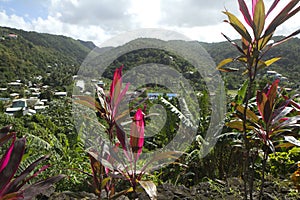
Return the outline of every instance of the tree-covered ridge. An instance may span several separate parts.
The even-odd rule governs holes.
[[[77,40],[64,36],[33,32],[4,27],[0,27],[0,34],[1,38],[0,45],[0,83],[3,87],[8,82],[19,79],[26,83],[28,81],[33,79],[38,76],[42,76],[44,84],[53,86],[66,87],[71,85],[72,81],[71,76],[76,75],[80,66],[90,51],[97,47],[91,42]],[[268,53],[269,57],[276,55],[283,56],[280,60],[264,70],[274,70],[288,79],[287,87],[299,88],[299,83],[298,78],[300,74],[299,57],[300,39],[294,38],[287,42],[272,49]],[[134,65],[150,62],[168,65],[170,64],[175,65],[176,70],[185,73],[189,71],[187,62],[176,58],[176,55],[171,55],[170,52],[152,49],[137,51],[123,55],[113,63],[112,69],[120,64],[130,65],[134,63]],[[237,57],[234,47],[228,46],[228,42],[208,43],[199,42],[213,59],[217,64],[226,57]],[[242,79],[234,73],[223,74],[226,83],[229,89],[235,89],[239,88]],[[240,63],[231,63],[231,67],[241,67]],[[18,38],[8,37],[9,34],[15,34]],[[186,75],[195,77],[198,74],[184,74]],[[170,56],[175,59],[176,63],[170,60]],[[274,40],[276,41],[283,37],[275,37]],[[94,73],[94,69],[89,69],[90,73]],[[106,75],[112,74],[112,70],[106,73]]]
[[[0,46],[0,69],[1,73],[0,78],[0,82],[2,85],[13,80],[19,79],[25,82],[29,80],[33,80],[35,76],[42,76],[46,84],[55,85],[55,82],[64,76],[75,75],[81,63],[94,46],[89,43],[76,40],[64,36],[60,36],[41,33],[31,32],[9,28],[0,28],[1,37]],[[52,75],[45,75],[53,71]],[[59,77],[58,74],[62,74]],[[58,72],[60,73],[53,73]]]
[[[277,72],[287,78],[289,83],[287,85],[295,89],[299,88],[300,63],[300,38],[293,38],[288,41],[271,49],[266,55],[266,59],[268,59],[275,55],[281,57],[281,59],[259,73],[262,74],[266,74],[266,71],[272,70]],[[217,64],[222,60],[229,57],[237,57],[238,55],[235,48],[232,46],[228,45],[228,42],[221,42],[217,43],[201,43],[208,52],[212,57]],[[227,83],[228,89],[235,89],[239,88],[240,84],[235,83],[242,83],[242,78],[241,80],[240,76],[241,69],[240,72],[230,73],[223,74]],[[241,68],[241,63],[236,62],[230,64],[231,67]],[[282,36],[273,37],[275,42],[283,38]],[[238,43],[237,39],[234,41]]]

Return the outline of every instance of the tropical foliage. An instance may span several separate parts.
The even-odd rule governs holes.
[[[237,68],[228,68],[224,66],[231,62],[237,61],[241,63],[244,68],[243,74],[247,74],[247,81],[243,90],[243,97],[239,100],[238,104],[234,103],[233,104],[241,121],[235,121],[228,124],[231,128],[235,128],[239,130],[243,133],[243,143],[246,155],[243,168],[244,174],[244,199],[248,199],[248,192],[250,195],[250,199],[253,199],[252,193],[253,191],[253,172],[250,172],[254,169],[255,161],[255,157],[252,152],[255,147],[252,143],[251,138],[251,133],[256,133],[263,142],[265,146],[261,147],[264,152],[260,194],[261,199],[263,194],[265,165],[268,158],[268,152],[270,148],[274,151],[275,149],[270,139],[273,136],[286,131],[280,128],[291,125],[298,125],[299,116],[289,120],[285,123],[283,117],[293,110],[285,108],[291,100],[288,100],[277,108],[277,100],[278,80],[275,81],[270,88],[263,91],[258,91],[256,98],[257,102],[256,105],[262,119],[263,123],[257,123],[260,119],[249,108],[250,101],[254,92],[254,86],[257,75],[260,70],[268,67],[280,59],[280,57],[274,57],[264,61],[265,54],[272,48],[288,40],[292,37],[298,34],[300,30],[298,30],[288,36],[281,39],[275,42],[270,41],[279,25],[280,25],[293,16],[299,11],[300,7],[297,7],[299,0],[292,0],[267,24],[267,20],[270,15],[277,6],[279,1],[275,0],[266,12],[264,0],[253,0],[251,12],[244,0],[238,0],[239,7],[246,23],[244,24],[234,15],[228,11],[224,11],[228,18],[225,22],[229,23],[241,37],[241,45],[237,44],[224,34],[224,37],[238,50],[239,54],[236,58],[227,58],[221,61],[217,67],[220,71],[227,72],[237,71]],[[246,124],[249,118],[251,125]],[[248,31],[250,29],[252,33]]]
[[[45,193],[52,185],[57,182],[65,176],[60,175],[36,182],[28,185],[29,182],[33,179],[40,173],[47,169],[51,165],[45,165],[43,166],[32,174],[33,170],[44,160],[48,159],[48,156],[43,156],[38,159],[29,165],[26,169],[22,171],[17,175],[17,171],[20,165],[25,149],[25,138],[17,139],[16,136],[16,132],[10,132],[11,126],[7,126],[0,130],[0,143],[1,147],[6,143],[11,140],[11,143],[6,151],[2,157],[0,161],[0,198],[1,200],[18,199],[31,199],[37,196],[37,195]]]
[[[19,116],[13,117],[0,113],[0,126],[13,125],[0,129],[0,152],[2,156],[0,162],[0,199],[9,199],[22,196],[26,199],[43,193],[56,181],[56,191],[82,191],[93,192],[98,198],[111,199],[124,195],[133,199],[138,198],[143,190],[152,199],[156,199],[158,195],[157,185],[168,184],[191,187],[208,181],[216,190],[234,177],[236,185],[240,180],[245,188],[234,192],[244,195],[244,199],[254,199],[253,191],[259,191],[259,198],[263,200],[266,182],[290,182],[288,194],[300,189],[299,145],[300,115],[299,95],[296,94],[299,87],[299,56],[300,40],[292,37],[298,34],[298,30],[285,37],[281,36],[274,36],[277,28],[299,12],[298,0],[289,0],[286,5],[274,18],[270,18],[278,8],[279,0],[274,0],[267,10],[264,0],[253,0],[250,8],[245,0],[237,0],[243,19],[239,19],[227,9],[223,13],[229,18],[225,20],[240,36],[241,40],[233,40],[223,34],[230,43],[201,43],[218,64],[217,68],[222,72],[228,90],[234,90],[234,94],[228,95],[229,107],[223,134],[219,136],[217,144],[205,158],[201,158],[201,150],[213,107],[209,101],[209,96],[204,80],[190,62],[166,50],[146,49],[130,52],[115,59],[103,74],[106,87],[87,86],[88,90],[95,92],[95,96],[76,96],[74,105],[71,98],[54,99],[50,91],[43,91],[42,96],[50,100],[49,109],[32,116]],[[26,84],[30,82],[39,85],[47,84],[53,89],[65,90],[70,92],[73,87],[73,77],[87,53],[95,47],[92,43],[84,42],[61,36],[56,36],[7,28],[1,28],[3,36],[12,32],[18,34],[18,40],[6,38],[0,41],[0,86],[4,87],[7,82],[19,79]],[[153,100],[147,99],[146,89],[152,91],[168,92],[168,88],[160,87],[158,79],[137,91],[139,97],[128,93],[129,83],[124,86],[122,73],[144,63],[155,63],[171,66],[189,80],[196,94],[200,109],[197,133],[192,144],[184,152],[166,152],[147,157],[149,152],[163,147],[172,140],[180,124],[190,120],[180,106],[177,98],[168,101],[165,95]],[[287,81],[279,80],[266,74],[268,70],[274,70],[287,77]],[[101,76],[93,67],[87,67],[83,75]],[[98,126],[96,133],[91,139],[84,138],[96,127],[87,127],[87,122]],[[164,159],[177,157],[183,155],[167,166],[160,165]],[[165,116],[155,114],[150,117],[149,112],[165,109]],[[83,123],[78,129],[73,122],[79,118]],[[95,115],[80,116],[83,109]],[[150,137],[145,137],[146,128],[152,131]],[[10,90],[1,93],[1,97],[8,97]],[[161,120],[167,122],[162,128],[158,125]],[[2,112],[7,105],[1,102],[0,108]],[[158,76],[163,79],[170,81],[167,75]],[[140,75],[139,79],[146,80],[146,76]],[[131,105],[124,110],[123,104]],[[286,90],[289,86],[293,91]],[[246,80],[241,79],[241,73]],[[37,76],[43,76],[40,81]],[[155,70],[148,72],[155,74]],[[26,88],[22,88],[23,94]]]

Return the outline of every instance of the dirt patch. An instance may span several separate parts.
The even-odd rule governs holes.
[[[243,200],[243,183],[241,179],[237,178],[231,178],[226,182],[218,180],[202,182],[192,187],[188,188],[182,185],[176,186],[169,184],[162,184],[157,187],[158,193],[158,200],[216,200],[220,199],[231,200]],[[265,183],[263,200],[296,200],[300,199],[300,195],[295,191],[297,190],[291,189],[293,185],[281,186],[272,182],[267,182]],[[44,196],[38,199],[61,200],[68,200],[85,199],[96,200],[97,198],[94,194],[90,193],[82,192],[77,193],[69,192],[63,192],[59,193],[53,193],[47,197],[48,196]],[[145,200],[150,199],[145,192],[140,193],[136,199]],[[258,199],[259,191],[258,190],[253,193],[253,199]],[[120,200],[129,200],[130,198],[126,196],[122,196],[117,199]]]

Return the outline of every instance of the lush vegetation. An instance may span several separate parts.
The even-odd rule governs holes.
[[[222,191],[220,183],[229,182],[233,178],[242,182],[244,187],[235,192],[247,199],[254,199],[254,192],[258,191],[257,199],[264,199],[264,189],[268,180],[282,188],[287,181],[289,196],[297,198],[297,189],[300,190],[300,150],[299,146],[300,120],[299,84],[300,69],[298,52],[300,47],[300,40],[292,37],[298,34],[299,30],[286,37],[279,36],[273,37],[276,28],[295,14],[299,9],[297,0],[292,0],[270,24],[265,24],[265,19],[278,4],[276,0],[267,12],[262,0],[252,1],[252,13],[243,0],[239,0],[239,7],[245,19],[245,25],[229,11],[224,11],[229,23],[240,35],[242,39],[233,41],[224,34],[225,38],[230,42],[214,43],[201,43],[216,62],[225,80],[227,89],[235,92],[227,96],[228,112],[225,119],[226,123],[216,145],[206,157],[201,158],[201,150],[213,107],[209,101],[209,95],[204,80],[190,62],[166,50],[145,49],[128,53],[115,59],[103,74],[106,85],[105,88],[89,86],[85,90],[95,92],[96,98],[81,95],[74,98],[54,98],[46,91],[41,95],[50,100],[49,108],[38,114],[12,117],[0,112],[0,119],[0,147],[0,200],[23,196],[28,197],[40,195],[55,182],[56,191],[71,191],[75,193],[81,191],[93,192],[99,198],[113,199],[125,194],[134,200],[144,190],[152,200],[157,198],[157,186],[168,183],[176,186],[181,185],[191,187],[206,181],[213,185],[215,190]],[[31,82],[50,86],[52,90],[61,89],[71,92],[73,85],[73,78],[84,58],[95,47],[92,43],[74,40],[63,36],[56,36],[1,27],[3,38],[0,42],[0,51],[1,87],[5,87],[8,82],[18,79],[25,83]],[[170,65],[189,80],[196,94],[199,105],[194,105],[181,111],[178,98],[167,100],[166,95],[153,100],[147,99],[147,92],[170,92],[157,82],[138,89],[136,95],[127,94],[129,84],[123,85],[122,72],[147,63]],[[190,130],[190,114],[194,111],[193,106],[199,106],[201,111],[196,137],[184,152],[170,151],[158,153],[147,162],[141,158],[149,152],[164,146],[172,140],[180,125],[184,123],[184,129]],[[97,69],[86,67],[80,74],[90,77],[99,77]],[[267,74],[267,70],[273,70],[286,77],[288,81],[281,81]],[[171,158],[177,158],[166,166],[159,166],[160,161]],[[122,110],[121,105],[122,100],[130,105],[129,110]],[[166,115],[147,115],[154,111],[158,113],[164,108]],[[96,129],[100,134],[91,138],[85,138]],[[152,137],[144,137],[145,128],[151,130]],[[13,166],[13,171],[9,170],[9,176],[1,176],[7,173],[7,166]],[[17,34],[19,38],[8,38],[9,33]],[[136,40],[127,45],[136,45],[142,40]],[[0,108],[2,112],[8,105],[1,103]],[[158,127],[159,121],[167,121],[162,127]],[[151,39],[142,42],[160,42]],[[41,162],[47,160],[48,164],[43,166]],[[36,188],[40,188],[39,193],[35,193]],[[141,81],[148,77],[140,76]],[[160,79],[169,79],[166,75]],[[33,173],[34,167],[39,169]],[[88,150],[85,143],[89,143]],[[241,73],[245,78],[241,79]],[[286,90],[291,87],[292,91]]]

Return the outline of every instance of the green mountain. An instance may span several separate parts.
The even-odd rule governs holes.
[[[260,78],[266,79],[266,71],[271,70],[277,72],[288,79],[287,86],[294,88],[300,88],[299,76],[300,77],[300,38],[292,38],[286,42],[279,45],[271,49],[265,56],[264,60],[267,60],[273,57],[281,57],[281,59],[270,66],[266,68],[260,72]],[[220,42],[218,43],[201,43],[217,64],[222,60],[226,58],[232,57],[233,58],[238,56],[238,53],[235,47],[228,42]],[[237,89],[244,79],[245,78],[241,78],[241,75],[245,69],[241,66],[242,64],[238,62],[229,65],[227,66],[238,68],[241,70],[233,73],[223,73],[226,82],[229,89]],[[275,42],[279,40],[283,37],[281,36],[277,36],[273,38]]]
[[[54,35],[43,33],[31,32],[5,27],[0,27],[0,87],[4,87],[7,82],[19,79],[26,83],[30,81],[34,83],[39,82],[55,87],[66,87],[72,85],[72,76],[77,74],[78,69],[86,57],[96,46],[91,42],[76,40],[69,37],[58,35]],[[266,59],[275,56],[282,56],[281,60],[262,71],[261,78],[267,78],[263,74],[268,70],[272,70],[281,74],[289,80],[288,86],[299,88],[300,64],[300,39],[294,38],[287,42],[278,46],[273,49],[266,55]],[[154,49],[150,50],[134,51],[121,56],[113,62],[111,69],[103,74],[111,78],[113,69],[121,64],[131,67],[149,62],[163,64],[167,65],[171,63],[181,72],[185,73],[194,71],[192,67],[185,61],[174,54],[163,50],[157,50]],[[225,58],[238,56],[236,49],[227,42],[211,43],[204,43],[200,43],[213,59],[216,64]],[[243,78],[241,78],[242,68],[240,63],[233,63],[231,67],[241,67],[241,72],[222,74],[229,89],[235,89],[239,87],[242,82]],[[197,73],[186,75],[193,79],[197,79]],[[86,73],[95,74],[95,70],[87,68]],[[105,50],[101,49],[97,49],[94,53],[99,53]],[[275,37],[275,41],[280,39],[280,37]],[[174,61],[170,61],[170,55]],[[42,80],[36,78],[40,76]]]
[[[80,65],[86,56],[95,46],[90,42],[85,42],[77,40],[64,36],[55,35],[33,32],[29,32],[21,30],[3,27],[0,27],[1,40],[0,43],[0,84],[3,85],[10,81],[19,79],[26,83],[29,80],[34,81],[36,76],[42,76],[44,84],[62,86],[65,84],[69,84],[69,79],[65,77],[75,75]]]

